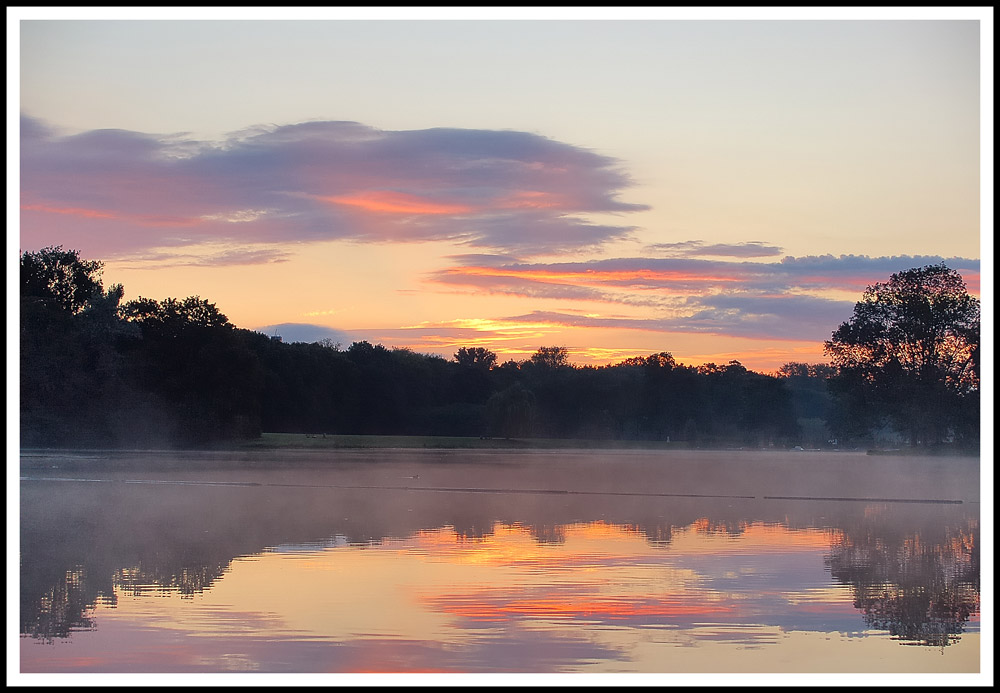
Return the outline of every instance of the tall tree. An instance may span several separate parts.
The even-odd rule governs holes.
[[[130,330],[119,318],[119,303],[124,293],[119,283],[105,291],[101,280],[102,262],[80,259],[78,251],[52,246],[38,251],[22,253],[20,259],[20,444],[27,446],[74,445],[83,446],[112,444],[116,442],[117,414],[126,389],[122,375],[123,363],[117,348],[118,341]]]
[[[569,367],[570,365],[568,348],[555,346],[546,347],[542,346],[530,358],[529,363],[544,368],[553,369]]]
[[[77,250],[63,250],[62,245],[47,247],[35,252],[23,252],[20,258],[21,297],[39,299],[53,306],[74,314],[81,312],[92,297],[103,290],[101,278],[103,262],[82,260]]]
[[[145,420],[151,419],[147,410],[153,410],[165,436],[175,445],[204,444],[218,440],[252,437],[260,433],[260,394],[263,388],[263,375],[259,358],[224,315],[210,302],[197,296],[191,296],[181,300],[170,298],[159,301],[142,297],[128,302],[121,308],[125,319],[139,328],[142,337],[125,346],[132,377],[139,390],[152,399],[136,402],[146,407]]]
[[[492,351],[482,347],[461,347],[454,355],[458,367],[453,370],[451,376],[453,395],[458,401],[476,404],[484,404],[494,391],[491,379],[490,372],[496,367],[497,355]]]
[[[912,444],[935,444],[956,435],[972,443],[978,438],[980,301],[968,294],[962,275],[940,263],[893,274],[888,281],[868,287],[849,321],[841,324],[824,347],[838,373],[829,382],[840,407],[840,427],[849,429],[852,417],[855,427],[872,428],[884,422],[909,436]]]
[[[496,366],[497,355],[488,349],[481,347],[463,347],[458,349],[454,356],[457,363],[464,367],[474,367],[489,370]]]
[[[536,410],[536,399],[534,393],[527,389],[518,381],[509,387],[492,395],[486,405],[487,412],[493,433],[505,437],[524,437],[532,434]]]
[[[233,328],[226,316],[220,312],[214,304],[197,296],[190,296],[182,300],[167,298],[161,301],[141,297],[128,302],[123,306],[122,311],[127,320],[138,323],[145,333],[154,333],[176,336],[179,331],[189,327],[204,328]]]

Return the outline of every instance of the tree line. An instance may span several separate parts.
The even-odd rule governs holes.
[[[495,352],[480,346],[461,347],[450,359],[358,340],[345,348],[329,342],[290,343],[234,326],[214,304],[200,297],[124,300],[121,284],[103,287],[103,262],[80,259],[78,252],[57,246],[21,254],[20,337],[20,434],[22,447],[197,447],[257,437],[264,431],[312,434],[377,434],[560,438],[674,441],[694,446],[807,446],[866,444],[887,427],[931,445],[946,441],[967,446],[978,440],[978,302],[975,323],[973,362],[960,379],[950,374],[938,388],[908,401],[938,411],[909,427],[908,413],[892,410],[892,380],[918,393],[922,377],[934,376],[925,362],[916,376],[889,357],[879,367],[857,361],[859,350],[849,339],[872,335],[872,325],[850,331],[846,322],[827,345],[834,364],[787,363],[774,375],[753,372],[738,362],[685,366],[667,352],[635,357],[608,366],[577,366],[564,346],[542,346],[529,359],[499,363]],[[956,354],[955,335],[942,338]]]

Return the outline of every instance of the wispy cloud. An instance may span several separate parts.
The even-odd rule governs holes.
[[[521,325],[561,325],[571,327],[614,328],[738,336],[764,339],[823,340],[842,322],[849,318],[854,305],[868,285],[887,280],[892,273],[942,261],[963,275],[972,293],[979,292],[979,260],[920,256],[875,257],[848,255],[838,256],[785,257],[772,263],[709,260],[686,258],[621,258],[569,263],[513,263],[481,262],[475,255],[460,259],[469,263],[443,269],[427,277],[430,283],[452,287],[463,286],[501,294],[573,301],[585,300],[619,305],[654,307],[642,317],[584,315],[566,311],[534,311],[528,314],[494,319],[499,322],[509,321]]]
[[[741,258],[764,257],[774,257],[782,254],[782,248],[757,241],[751,241],[735,244],[706,244],[702,241],[690,240],[682,242],[653,244],[646,247],[648,252],[669,257],[692,257],[715,256]]]
[[[163,269],[181,267],[218,267],[238,265],[253,265],[286,262],[290,259],[290,254],[278,248],[268,245],[261,247],[214,247],[210,245],[200,247],[201,253],[190,253],[177,251],[169,252],[160,250],[154,251],[134,252],[120,266],[124,269]],[[131,266],[129,262],[137,264]]]
[[[850,316],[853,303],[805,296],[771,299],[763,307],[753,300],[740,299],[731,297],[725,300],[707,299],[701,305],[693,304],[694,310],[689,316],[642,318],[618,316],[586,316],[548,311],[537,311],[504,319],[523,325],[533,323],[574,327],[632,329],[654,332],[708,334],[771,340],[820,340],[828,338],[833,329]]]
[[[487,251],[528,256],[538,253],[572,252],[629,236],[632,226],[591,223],[588,214],[622,214],[647,208],[617,199],[632,181],[616,159],[527,132],[439,128],[415,131],[381,131],[359,123],[327,121],[254,128],[236,132],[221,142],[202,142],[179,135],[158,135],[119,130],[62,134],[31,117],[21,116],[21,242],[30,248],[56,241],[102,257],[205,244],[282,244],[337,239],[371,242],[446,240]]]
[[[777,262],[722,261],[687,258],[616,258],[577,262],[539,263],[481,261],[479,256],[457,256],[457,265],[432,273],[428,280],[436,283],[488,287],[494,284],[506,291],[518,281],[529,287],[542,282],[554,287],[596,287],[634,291],[650,291],[665,295],[695,294],[700,295],[715,291],[733,290],[778,293],[800,290],[830,291],[835,290],[854,292],[878,281],[885,281],[893,273],[914,267],[943,262],[963,274],[972,292],[979,292],[979,260],[964,258],[942,258],[938,256],[896,256],[872,257],[860,255],[786,257]]]

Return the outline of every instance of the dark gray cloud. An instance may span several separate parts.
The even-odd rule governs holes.
[[[616,159],[527,132],[437,128],[417,131],[381,131],[359,123],[328,121],[253,128],[235,133],[222,142],[202,142],[180,135],[164,136],[110,129],[65,135],[30,117],[21,117],[21,234],[27,248],[57,242],[103,257],[192,244],[281,244],[336,239],[375,242],[447,240],[483,250],[524,255],[592,248],[629,235],[633,227],[590,223],[585,216],[591,213],[626,213],[647,208],[616,199],[632,182]]]

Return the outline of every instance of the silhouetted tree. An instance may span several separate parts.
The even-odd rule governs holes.
[[[574,366],[565,347],[541,347],[528,359],[497,364],[497,354],[483,347],[460,347],[452,360],[358,340],[344,351],[332,343],[286,344],[255,332],[237,329],[213,303],[197,296],[157,300],[141,297],[121,305],[124,289],[118,284],[105,291],[100,278],[102,263],[80,259],[78,253],[55,247],[22,255],[21,336],[21,439],[27,445],[204,445],[233,438],[257,435],[260,431],[478,436],[490,430],[500,435],[651,440],[678,439],[700,444],[761,444],[787,442],[795,435],[796,418],[802,416],[821,376],[815,366],[789,366],[780,378],[754,373],[735,360],[725,365],[683,366],[667,351],[627,359],[613,366]]]
[[[382,344],[373,345],[366,340],[354,341],[347,350],[347,354],[352,360],[360,365],[364,365],[370,363],[376,359],[383,357],[389,352]]]
[[[838,428],[871,429],[888,422],[897,430],[909,434],[912,444],[932,445],[956,435],[970,444],[978,443],[980,302],[968,294],[962,277],[942,263],[892,274],[888,282],[871,285],[856,305],[851,320],[840,325],[824,347],[838,373],[829,381],[839,407]]]
[[[101,278],[103,263],[99,261],[81,260],[77,250],[63,250],[61,246],[50,246],[36,252],[25,252],[21,254],[20,263],[21,297],[39,299],[73,314],[79,313],[85,308],[92,297],[103,290]]]
[[[569,367],[570,365],[568,350],[564,347],[553,346],[549,347],[541,347],[529,358],[529,363],[535,366],[552,369]]]
[[[457,363],[463,367],[478,368],[489,370],[495,367],[497,358],[495,353],[483,347],[463,347],[458,349],[454,356]]]
[[[490,371],[496,367],[496,353],[481,347],[463,348],[455,353],[455,362],[458,367],[449,369],[452,386],[451,399],[458,403],[468,403],[474,405],[483,405],[495,390]],[[482,411],[473,414],[456,409],[452,413],[461,418],[475,417],[479,421],[478,428],[482,428]],[[483,431],[476,431],[477,436]]]
[[[172,336],[176,336],[183,330],[189,328],[233,328],[227,317],[212,303],[197,296],[191,296],[181,300],[170,298],[158,301],[141,297],[125,304],[122,310],[125,319],[139,324],[144,333],[153,333]]]
[[[518,382],[490,397],[486,405],[487,413],[493,433],[505,437],[523,437],[531,434],[535,417],[536,401],[534,393],[524,387]]]
[[[783,364],[777,371],[778,378],[783,381],[791,397],[791,403],[796,420],[802,431],[803,438],[802,443],[814,447],[827,445],[831,440],[833,435],[827,423],[831,419],[833,402],[828,385],[828,379],[837,371],[828,364],[809,364],[797,362]]]
[[[28,446],[70,445],[86,446],[115,444],[115,424],[125,388],[122,378],[123,363],[117,348],[118,341],[129,332],[117,316],[124,288],[116,284],[104,292],[101,276],[102,262],[81,260],[77,251],[64,251],[57,246],[21,254],[20,337],[20,423],[21,445]]]
[[[360,411],[358,396],[360,388],[360,370],[344,351],[335,350],[317,343],[282,343],[256,332],[243,331],[243,336],[250,348],[259,358],[263,372],[263,390],[261,394],[261,429],[272,432],[307,433],[346,433],[358,430]]]
[[[125,345],[133,377],[139,390],[148,394],[143,403],[148,409],[158,411],[167,436],[173,444],[204,444],[216,440],[252,437],[260,434],[260,393],[263,386],[263,376],[258,358],[236,332],[235,328],[214,304],[196,295],[181,300],[170,298],[158,301],[141,297],[124,305],[121,311],[127,321],[139,327],[141,338]]]

